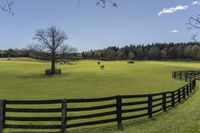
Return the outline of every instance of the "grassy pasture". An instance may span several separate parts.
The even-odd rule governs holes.
[[[63,65],[57,64],[57,67],[62,69],[63,74],[54,76],[46,76],[43,74],[45,69],[49,68],[50,64],[47,62],[26,58],[17,58],[12,60],[2,59],[0,61],[0,98],[10,99],[14,100],[19,99],[50,99],[73,98],[85,98],[102,97],[127,94],[136,94],[153,93],[177,89],[186,83],[183,81],[175,80],[171,78],[171,72],[175,70],[180,70],[197,69],[200,67],[200,63],[196,62],[182,62],[148,61],[138,61],[134,64],[129,64],[125,61],[116,61],[100,62],[105,65],[105,69],[101,70],[99,65],[97,65],[97,61],[91,60],[80,61],[76,64],[72,65],[67,64]],[[198,122],[197,118],[200,118],[200,111],[198,103],[200,93],[197,90],[196,94],[187,101],[179,106],[175,109],[168,111],[168,113],[159,115],[151,120],[147,119],[129,121],[124,124],[124,131],[118,131],[115,126],[99,126],[95,128],[75,130],[71,130],[71,132],[126,132],[124,133],[135,132],[189,132],[198,131]],[[193,124],[188,124],[187,120],[188,120]],[[61,114],[52,114],[54,116]],[[8,115],[16,115],[12,113]],[[30,113],[25,115],[30,116]],[[40,117],[40,114],[35,115]],[[87,104],[83,105],[81,106],[87,106]],[[10,130],[6,132],[12,131]]]
[[[0,62],[0,97],[8,99],[48,99],[71,98],[81,98],[98,97],[102,97],[121,94],[136,94],[151,93],[175,89],[185,83],[181,81],[176,81],[171,78],[171,72],[175,70],[186,69],[184,64],[180,63],[166,62],[140,61],[133,64],[129,64],[125,61],[102,62],[105,66],[105,70],[101,70],[95,61],[81,61],[74,65],[57,65],[57,67],[62,69],[63,74],[54,76],[47,76],[43,75],[44,69],[49,68],[50,64],[47,62],[38,61],[31,59],[30,60],[26,59],[16,59],[10,60],[2,59]]]

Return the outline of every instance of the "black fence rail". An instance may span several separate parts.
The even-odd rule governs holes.
[[[200,79],[200,70],[186,70],[184,71],[176,71],[172,72],[172,76],[174,79],[178,79],[188,81],[190,81],[194,79]]]
[[[2,133],[4,129],[41,129],[56,129],[63,133],[67,133],[67,129],[77,127],[108,123],[116,122],[118,126],[122,126],[122,121],[132,119],[143,117],[147,117],[151,118],[156,114],[163,112],[175,106],[188,97],[195,89],[196,84],[196,80],[194,79],[188,83],[184,86],[179,89],[172,91],[165,92],[152,94],[134,95],[122,95],[102,98],[86,99],[73,99],[51,100],[23,101],[0,100],[0,133]],[[81,103],[88,105],[93,102],[93,106],[88,106],[80,107]],[[41,121],[46,123],[53,122],[57,124],[40,124]],[[34,125],[30,124],[30,122],[37,122],[38,124]],[[31,114],[41,114],[38,116],[34,116]],[[29,116],[25,116],[28,112]],[[42,109],[37,106],[42,106]],[[90,111],[96,111],[91,113]],[[76,115],[72,114],[76,112]]]

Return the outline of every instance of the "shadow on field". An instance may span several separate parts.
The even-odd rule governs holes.
[[[123,126],[119,128],[118,129],[117,124],[112,124],[104,126],[93,127],[78,129],[74,129],[68,130],[68,133],[107,133],[122,132],[125,130],[123,129],[128,129],[130,127],[138,127],[139,124],[140,126],[145,124],[149,124],[153,121],[156,121],[160,119],[158,118],[152,118],[150,119],[146,118],[142,118],[140,119],[135,120],[131,120],[124,122],[123,121]],[[155,116],[161,115],[163,114],[159,114]]]
[[[16,75],[17,78],[28,79],[52,79],[60,77],[67,77],[71,75],[71,73],[65,73],[53,75],[38,74],[33,73],[32,74],[20,75]]]
[[[57,132],[38,132],[34,131],[36,132],[32,131],[34,132],[30,131],[26,131],[20,132],[21,131],[17,132],[4,132],[7,133],[61,133],[59,131]]]
[[[117,124],[109,124],[102,126],[104,125],[95,126],[95,127],[79,128],[69,129],[68,128],[67,133],[108,133],[121,132],[125,131],[123,130],[130,127],[141,125],[139,124],[145,124],[149,123],[153,121],[157,121],[158,119],[153,118],[151,119],[145,118],[141,119],[143,118],[136,120],[132,120],[124,122],[123,123],[123,127],[117,127]],[[36,131],[19,131],[15,132],[9,132],[10,133],[28,133],[26,132],[31,133],[61,133],[58,131],[43,132],[39,131],[38,132]],[[7,133],[8,133],[8,132],[4,132]]]

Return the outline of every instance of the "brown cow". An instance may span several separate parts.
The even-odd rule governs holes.
[[[103,65],[101,65],[101,69],[104,69],[106,67]]]

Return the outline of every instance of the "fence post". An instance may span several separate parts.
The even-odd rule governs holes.
[[[172,78],[174,78],[174,80],[176,76],[176,72],[173,72],[172,74]]]
[[[5,106],[5,100],[0,100],[0,133],[4,133],[3,132],[5,121],[5,108],[4,110]]]
[[[178,92],[178,101],[180,104],[181,100],[181,89],[179,89]]]
[[[196,79],[194,79],[193,82],[193,90],[196,86]]]
[[[176,75],[177,75],[175,71],[174,78],[175,79],[176,79]]]
[[[61,133],[66,133],[67,121],[67,101],[68,100],[64,99],[62,101],[62,112],[61,125]]]
[[[166,93],[163,93],[162,96],[162,106],[164,113],[166,110]]]
[[[191,84],[190,84],[188,85],[187,86],[187,90],[186,88],[187,96],[189,96],[189,89]]]
[[[175,105],[175,101],[174,92],[171,92],[171,104],[173,108]]]
[[[185,81],[187,81],[188,73],[189,72],[185,72],[184,75]]]
[[[192,75],[190,73],[190,83],[192,80]]]
[[[193,91],[195,87],[195,83],[196,85],[195,80],[195,79],[191,81],[191,91]]]
[[[185,87],[183,87],[182,92],[183,96],[183,100],[185,100],[186,96],[185,98]]]
[[[192,93],[192,91],[193,85],[191,79],[190,81],[190,85],[189,92]]]
[[[119,129],[122,125],[122,100],[121,96],[116,96],[116,104],[117,118],[117,123]]]
[[[152,118],[152,95],[149,95],[148,98],[148,112],[149,118]]]

